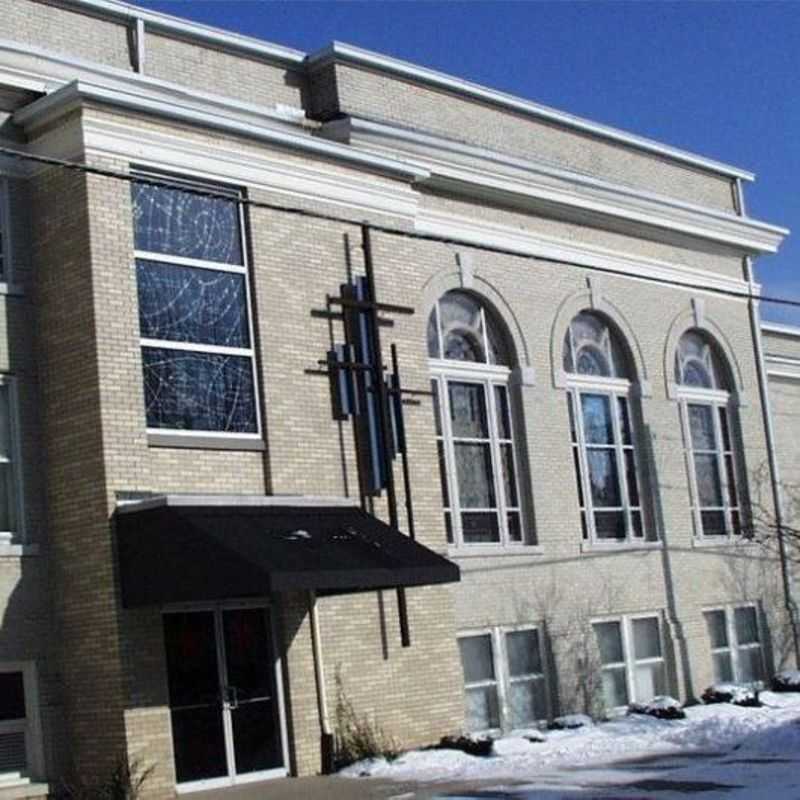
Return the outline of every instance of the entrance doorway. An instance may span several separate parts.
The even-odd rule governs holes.
[[[169,611],[163,615],[176,781],[181,790],[207,788],[286,775],[280,696],[280,675],[273,647],[269,610],[263,606],[221,606],[212,608]]]

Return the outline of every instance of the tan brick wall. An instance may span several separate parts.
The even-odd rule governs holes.
[[[730,180],[618,144],[443,91],[349,64],[327,65],[324,70],[335,70],[335,78],[313,75],[311,84],[321,91],[311,99],[311,107],[315,114],[325,117],[340,113],[386,121],[438,134],[512,155],[527,157],[631,186],[728,211],[734,210],[732,186]]]

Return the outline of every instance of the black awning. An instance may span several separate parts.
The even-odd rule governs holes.
[[[166,503],[152,507],[121,509],[115,516],[123,606],[130,607],[177,602],[205,601],[258,596],[289,590],[304,589],[342,592],[454,582],[459,580],[458,566],[355,506],[234,505],[174,505]]]

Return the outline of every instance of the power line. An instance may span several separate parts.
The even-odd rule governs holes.
[[[177,189],[205,197],[236,201],[247,206],[352,226],[364,224],[375,231],[390,235],[412,239],[471,248],[487,252],[562,266],[568,265],[603,274],[619,276],[619,271],[596,265],[573,265],[566,261],[548,257],[521,253],[509,248],[475,243],[467,239],[422,233],[380,223],[352,219],[338,215],[254,199],[185,180],[138,173],[130,173],[37,154],[28,153],[11,148],[0,146],[0,154],[14,159],[31,161],[131,183],[151,185]],[[700,288],[704,291],[724,296],[800,308],[800,300],[708,286]],[[694,287],[675,279],[637,274],[636,279],[667,286],[685,289]]]

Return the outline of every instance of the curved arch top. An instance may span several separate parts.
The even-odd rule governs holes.
[[[745,389],[740,365],[733,348],[720,325],[704,312],[699,320],[696,309],[690,308],[677,315],[670,326],[663,355],[663,364],[666,392],[669,399],[677,400],[679,392],[679,387],[675,380],[674,364],[676,351],[681,338],[687,331],[698,330],[705,333],[716,345],[725,361],[732,383],[732,394],[736,402],[743,407],[747,405]]]
[[[565,389],[568,384],[568,376],[563,367],[563,356],[564,336],[573,318],[583,311],[594,312],[607,318],[617,330],[631,360],[631,365],[642,396],[650,396],[652,392],[646,363],[638,340],[630,324],[622,312],[613,304],[604,297],[591,290],[587,289],[571,295],[564,300],[557,310],[551,330],[550,341],[550,354],[553,384],[557,388]]]
[[[516,314],[504,295],[490,282],[480,275],[476,274],[470,270],[468,274],[457,266],[442,268],[429,278],[423,286],[422,295],[422,309],[426,322],[435,304],[447,291],[457,290],[471,292],[481,299],[505,329],[513,349],[516,362],[523,374],[523,383],[532,383],[532,370],[530,356],[530,349]]]

